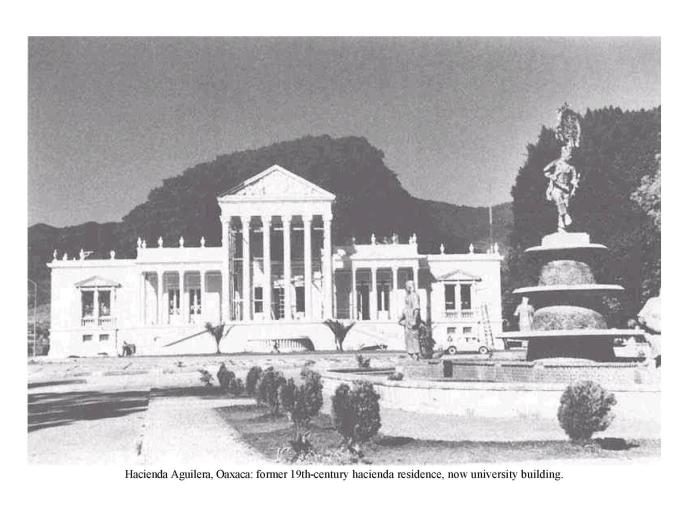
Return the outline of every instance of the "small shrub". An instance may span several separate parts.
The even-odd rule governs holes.
[[[357,354],[356,356],[356,360],[359,368],[370,368],[371,358],[368,358],[361,354]]]
[[[198,371],[200,374],[200,381],[207,387],[208,387],[212,386],[213,375],[208,371],[204,369],[199,369]]]
[[[403,379],[404,378],[404,374],[401,372],[397,372],[397,371],[393,373],[392,373],[388,376],[388,380],[395,381],[399,381]]]
[[[309,369],[302,369],[301,376],[304,381],[304,386],[309,407],[312,409],[312,416],[315,416],[321,410],[323,403],[323,399],[322,392],[323,386],[320,373]]]
[[[268,367],[263,373],[258,383],[255,396],[258,403],[267,406],[273,416],[278,415],[280,410],[279,393],[280,387],[287,382],[281,372],[275,371],[273,367]]]
[[[614,416],[610,413],[611,407],[617,403],[614,394],[608,392],[600,385],[591,381],[581,381],[567,387],[561,397],[558,412],[558,421],[566,433],[573,442],[584,442],[590,440],[593,433],[607,429]]]
[[[231,378],[227,389],[229,393],[233,396],[241,396],[245,390],[244,385],[241,379],[234,376],[234,373],[230,372],[233,376]]]
[[[227,391],[229,387],[231,379],[236,378],[233,372],[228,370],[225,363],[221,363],[221,365],[218,371],[216,376],[220,386],[223,391]]]
[[[355,382],[353,390],[346,384],[341,384],[336,390],[332,400],[332,414],[333,422],[338,432],[343,438],[343,447],[361,456],[361,446],[375,435],[381,427],[380,418],[379,395],[374,389],[370,382]]]
[[[257,366],[253,366],[249,371],[246,378],[246,391],[249,396],[254,396],[258,382],[262,375],[263,371],[261,367]]]
[[[278,395],[280,404],[282,408],[291,414],[295,406],[297,387],[295,383],[293,378],[290,378],[286,383],[280,386]]]
[[[280,407],[289,413],[290,418],[294,425],[294,440],[290,441],[296,459],[303,457],[305,453],[310,451],[311,447],[308,437],[310,433],[306,429],[312,418],[316,416],[321,408],[323,403],[321,375],[317,372],[304,368],[301,373],[303,384],[297,385],[292,377],[279,387],[279,399]]]
[[[323,404],[322,389],[323,388],[320,374],[314,371],[307,370],[301,374],[304,381],[302,385],[297,385],[292,378],[281,386],[279,392],[280,406],[290,414],[290,418],[295,426],[295,436],[299,435],[304,427],[308,425],[311,419],[317,415]]]

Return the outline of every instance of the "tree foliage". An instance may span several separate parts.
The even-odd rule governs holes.
[[[657,172],[660,148],[661,111],[659,107],[651,110],[628,111],[610,107],[597,110],[587,110],[581,120],[582,132],[580,147],[575,150],[572,162],[581,175],[579,190],[570,205],[574,222],[570,230],[590,233],[592,242],[602,243],[610,248],[609,256],[599,268],[598,281],[621,284],[626,288],[625,313],[632,316],[639,309],[647,297],[657,293],[660,283],[660,231],[640,200],[630,199],[639,190],[653,186],[644,184]],[[512,191],[513,200],[514,224],[504,273],[505,310],[508,315],[516,303],[510,292],[518,286],[533,284],[537,269],[523,253],[526,248],[539,244],[542,237],[556,230],[556,214],[553,204],[547,201],[545,196],[546,184],[542,171],[547,164],[559,156],[560,146],[552,129],[543,127],[536,143],[527,145],[526,163],[519,169]]]

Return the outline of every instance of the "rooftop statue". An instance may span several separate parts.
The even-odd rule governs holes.
[[[544,174],[549,181],[546,196],[547,200],[555,202],[558,215],[558,231],[565,232],[567,227],[573,222],[569,213],[569,206],[570,198],[574,196],[579,184],[579,175],[575,168],[570,162],[574,148],[579,146],[581,131],[579,116],[566,102],[558,111],[558,124],[556,128],[556,139],[562,143],[560,158],[549,163],[543,170]]]

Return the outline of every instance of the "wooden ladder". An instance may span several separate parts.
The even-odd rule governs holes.
[[[488,307],[485,303],[480,306],[481,319],[481,323],[483,332],[483,336],[485,341],[486,347],[492,352],[494,349],[494,338],[493,334],[488,310]]]

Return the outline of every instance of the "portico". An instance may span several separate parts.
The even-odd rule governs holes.
[[[275,165],[220,196],[223,254],[228,256],[222,263],[223,294],[241,300],[239,316],[223,315],[224,321],[239,320],[244,322],[282,320],[320,321],[332,317],[331,224],[334,195],[279,166]],[[230,282],[240,280],[241,293],[230,291]],[[233,271],[238,260],[241,268],[238,274]]]

